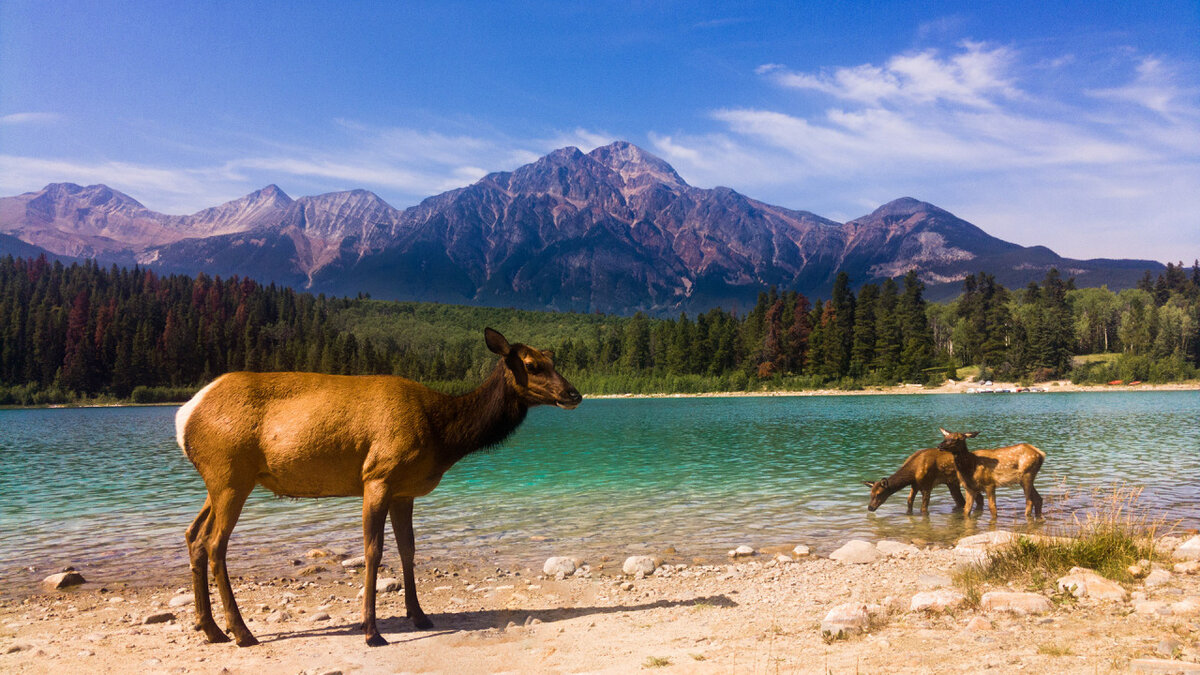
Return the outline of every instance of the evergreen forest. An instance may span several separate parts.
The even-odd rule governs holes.
[[[904,383],[935,386],[949,378],[1003,379],[1031,383],[1063,377],[1092,385],[1115,381],[1171,382],[1197,378],[1200,365],[1200,263],[1171,265],[1156,278],[1147,273],[1137,288],[1114,292],[1104,288],[1079,288],[1052,268],[1041,282],[1009,290],[984,273],[965,278],[961,296],[949,303],[927,303],[917,273],[856,288],[845,273],[839,274],[828,300],[765,288],[749,311],[717,308],[693,317],[653,318],[640,313],[629,317],[325,297],[239,278],[163,276],[150,269],[103,268],[92,262],[73,264],[11,257],[0,258],[0,406],[132,401],[141,403],[183,401],[210,379],[230,370],[296,370],[343,374],[396,374],[454,394],[474,387],[495,364],[481,337],[485,325],[498,329],[510,339],[553,351],[558,370],[586,394],[845,389]]]

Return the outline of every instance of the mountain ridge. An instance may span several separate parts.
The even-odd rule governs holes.
[[[626,313],[641,310],[662,314],[750,303],[769,284],[819,296],[827,292],[839,269],[860,283],[898,276],[916,268],[935,298],[956,294],[956,283],[968,274],[986,270],[1008,286],[1040,279],[1051,265],[1077,277],[1081,285],[1133,286],[1142,271],[1162,269],[1158,262],[1102,259],[1082,261],[1063,258],[1043,246],[1024,247],[1001,239],[935,205],[906,196],[842,224],[807,211],[766,204],[726,187],[700,188],[689,185],[666,161],[632,144],[620,141],[585,152],[575,147],[561,148],[515,170],[490,173],[469,185],[427,198],[400,210],[367,189],[292,198],[273,184],[235,200],[188,215],[174,216],[153,212],[131,197],[104,185],[52,184],[36,192],[0,199],[0,234],[56,254],[136,263],[182,272],[248,276],[321,292],[528,308]]]

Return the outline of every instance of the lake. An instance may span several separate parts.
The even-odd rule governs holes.
[[[936,488],[929,517],[905,514],[904,490],[873,514],[866,512],[867,490],[861,483],[891,474],[911,451],[938,443],[938,428],[980,430],[974,449],[1030,441],[1049,455],[1036,483],[1046,500],[1046,528],[1063,523],[1092,500],[1093,491],[1124,484],[1144,488],[1140,505],[1188,528],[1200,524],[1200,392],[779,397],[587,400],[576,410],[536,409],[502,448],[469,457],[452,469],[432,495],[417,500],[415,521],[419,562],[538,569],[548,555],[581,555],[590,561],[675,548],[681,561],[722,559],[730,547],[806,544],[825,554],[849,538],[913,538],[948,542],[977,526],[955,514],[946,487]],[[174,442],[174,407],[0,410],[0,576],[4,594],[29,588],[46,575],[71,564],[95,581],[186,581],[188,577],[183,532],[204,501],[204,485]],[[361,502],[355,499],[282,500],[260,488],[251,495],[230,543],[230,571],[286,573],[309,548],[335,546],[361,554]],[[977,527],[1026,527],[1020,487],[998,490],[999,521],[981,518]],[[390,547],[383,558],[398,569],[398,557]]]

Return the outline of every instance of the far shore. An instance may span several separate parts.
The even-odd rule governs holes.
[[[828,388],[804,390],[725,391],[689,393],[657,393],[585,394],[588,399],[730,398],[757,397],[855,396],[874,395],[953,394],[970,394],[971,390],[981,388],[980,384],[968,381],[949,381],[933,388],[917,384],[906,384],[886,386],[867,386],[857,390]],[[1034,387],[1044,391],[1020,393],[1089,393],[1122,392],[1200,391],[1200,381],[1153,384],[1121,385],[1079,385],[1066,380],[1037,383]],[[127,402],[92,402],[22,406],[0,405],[0,410],[87,408],[160,407],[182,405],[184,401],[171,402],[137,403]],[[994,382],[988,389],[996,390],[995,395],[1004,395],[1000,390],[1016,390],[1022,386],[1013,382]]]

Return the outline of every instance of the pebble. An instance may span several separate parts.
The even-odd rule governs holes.
[[[820,629],[822,636],[834,639],[838,639],[861,633],[869,626],[870,618],[866,605],[862,603],[848,603],[834,606],[826,615],[821,624]]]
[[[319,612],[312,616],[309,620],[314,623],[331,620],[331,617],[328,612]]]
[[[358,557],[349,558],[345,560],[341,561],[341,565],[345,568],[349,569],[363,567],[366,565],[365,557],[361,556],[356,556]]]
[[[955,609],[963,604],[966,600],[965,594],[951,589],[939,589],[917,593],[912,597],[909,610],[914,612],[929,611],[937,612]]]
[[[329,551],[323,549],[317,548],[308,550],[305,554],[305,557],[312,559],[328,557],[332,555]]]
[[[1159,654],[1170,658],[1174,656],[1176,651],[1180,649],[1182,645],[1179,641],[1171,638],[1160,640],[1156,648],[1156,652]]]
[[[728,552],[728,557],[734,558],[739,557],[753,556],[757,553],[753,548],[747,545],[741,545],[736,548]]]
[[[644,575],[648,575],[654,573],[657,568],[656,560],[649,556],[630,556],[625,561],[622,568],[624,574],[632,576],[640,573]]]
[[[1093,570],[1087,568],[1073,567],[1067,575],[1062,577],[1057,580],[1056,586],[1059,590],[1071,593],[1074,597],[1081,598],[1087,597],[1104,600],[1123,601],[1128,597],[1127,591],[1117,583],[1102,576]]]
[[[983,632],[993,630],[993,625],[991,621],[984,617],[980,616],[976,616],[969,621],[966,626],[966,630],[970,632]]]
[[[289,621],[292,619],[290,613],[282,610],[276,610],[267,616],[265,620],[268,623],[281,623]]]
[[[566,575],[573,574],[577,567],[573,558],[557,556],[548,558],[543,565],[543,574],[555,576],[561,574],[565,578]]]
[[[851,540],[829,555],[830,559],[845,563],[860,564],[866,564],[874,562],[882,558],[883,554],[871,543],[863,540]]]
[[[144,624],[151,624],[164,623],[176,620],[176,614],[169,612],[160,612],[147,615],[142,622]]]
[[[168,602],[168,606],[174,608],[194,605],[195,601],[195,598],[193,594],[181,594],[174,597]]]
[[[1193,561],[1200,560],[1200,535],[1192,537],[1178,546],[1171,554],[1173,559],[1180,561]]]
[[[1050,600],[1044,596],[1035,593],[1021,592],[989,591],[982,596],[980,603],[982,610],[990,612],[1004,612],[1020,615],[1041,614],[1049,611],[1052,607]]]
[[[74,571],[67,571],[51,575],[43,579],[42,586],[48,590],[57,590],[87,583],[82,575]]]
[[[799,544],[793,548],[792,552],[795,557],[803,557],[808,556],[812,553],[809,545]]]

